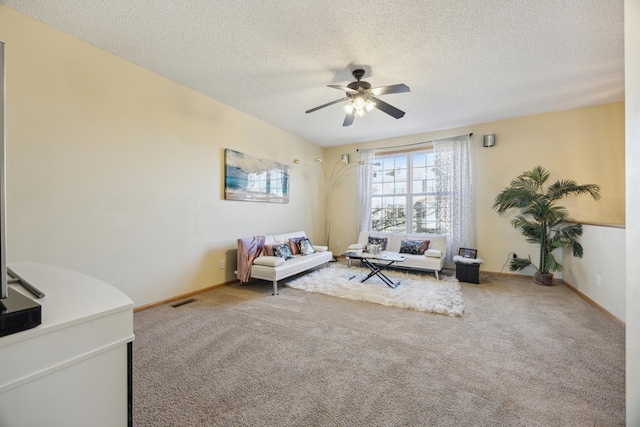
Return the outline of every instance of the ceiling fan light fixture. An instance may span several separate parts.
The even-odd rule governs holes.
[[[366,103],[365,99],[363,97],[359,96],[358,96],[354,98],[353,102],[352,102],[355,109],[357,110],[361,110],[365,107]]]
[[[406,113],[376,98],[378,95],[385,95],[410,92],[409,87],[404,84],[398,84],[387,86],[372,88],[370,83],[361,80],[365,73],[363,69],[356,69],[352,74],[356,80],[345,86],[341,85],[327,85],[329,87],[346,92],[344,97],[319,106],[306,111],[305,113],[310,113],[340,102],[349,101],[342,107],[346,114],[346,116],[343,122],[343,126],[350,126],[353,124],[355,117],[362,117],[375,108],[376,108],[396,119],[402,118]]]
[[[375,103],[368,99],[366,95],[358,95],[353,98],[352,101],[343,107],[344,111],[348,114],[352,114],[358,117],[363,117],[366,113],[370,111],[375,107]]]
[[[376,103],[370,100],[367,100],[365,104],[365,107],[367,111],[369,111],[373,110],[374,107],[375,109]]]

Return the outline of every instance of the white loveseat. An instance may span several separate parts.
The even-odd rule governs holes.
[[[369,242],[369,237],[383,237],[387,238],[387,245],[384,252],[402,255],[406,256],[406,260],[393,265],[393,267],[428,271],[432,271],[439,280],[439,273],[444,266],[446,251],[446,236],[442,235],[428,234],[413,234],[393,233],[373,232],[361,231],[356,244],[350,245],[348,251],[361,251]],[[399,254],[402,240],[430,240],[429,246],[424,255],[417,255],[404,253]],[[373,258],[370,262],[377,262]],[[386,263],[384,260],[380,263]]]
[[[268,255],[264,248],[260,251],[260,255],[253,260],[250,269],[250,277],[255,279],[267,280],[273,282],[273,294],[277,296],[277,284],[279,280],[304,272],[310,269],[324,264],[329,265],[328,263],[333,259],[333,255],[326,246],[312,245],[316,252],[305,255],[295,254],[292,259],[285,260],[284,258],[275,256]],[[282,234],[272,235],[265,235],[264,246],[280,243],[289,244],[290,239],[302,237],[306,237],[305,231],[299,231]],[[239,255],[241,250],[239,246]]]

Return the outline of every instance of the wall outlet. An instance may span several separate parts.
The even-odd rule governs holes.
[[[340,247],[341,244],[339,240],[337,241],[336,242],[336,246],[339,247]]]
[[[601,286],[601,275],[597,274],[596,277],[596,284],[597,286]]]
[[[219,269],[224,269],[225,267],[225,262],[224,260],[220,260],[219,263]]]

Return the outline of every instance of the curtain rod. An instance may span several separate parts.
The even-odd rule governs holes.
[[[395,146],[383,147],[374,147],[374,149],[385,149],[396,148],[412,146],[426,144],[434,142],[432,141],[434,140],[430,141],[420,142],[417,143],[407,144]],[[469,133],[469,136],[472,136],[473,134],[474,133]],[[359,152],[359,149],[356,149],[357,152]]]

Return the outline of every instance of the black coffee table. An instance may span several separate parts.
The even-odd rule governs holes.
[[[364,282],[375,275],[381,279],[386,284],[393,289],[397,287],[399,283],[395,283],[385,275],[382,271],[395,263],[406,261],[406,256],[400,255],[382,253],[375,254],[347,252],[341,255],[349,259],[359,259],[363,264],[369,268],[371,272],[368,276],[361,280],[361,283]],[[379,261],[374,263],[372,260]],[[385,261],[387,263],[379,262],[381,261]]]

